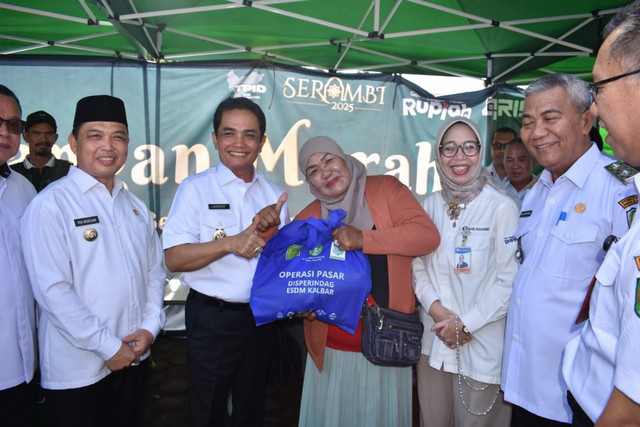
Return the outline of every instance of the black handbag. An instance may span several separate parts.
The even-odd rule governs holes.
[[[385,366],[406,367],[418,363],[421,352],[421,340],[424,328],[418,313],[408,314],[375,305],[370,306],[365,303],[362,320],[362,352],[369,361],[377,365]]]

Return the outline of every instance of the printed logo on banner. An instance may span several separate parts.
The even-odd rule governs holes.
[[[524,100],[514,99],[499,99],[489,98],[485,101],[485,105],[482,111],[482,116],[491,116],[495,121],[500,117],[509,117],[517,119],[520,119],[524,106]]]
[[[378,85],[358,82],[344,81],[338,77],[331,77],[327,79],[322,79],[291,77],[287,77],[282,87],[282,94],[290,103],[322,106],[329,105],[332,110],[350,113],[357,110],[380,111],[385,104],[386,87],[383,83]]]
[[[257,94],[263,94],[267,92],[267,86],[259,84],[265,75],[254,71],[244,76],[238,76],[233,69],[227,75],[227,81],[229,90],[233,92],[235,98],[240,97],[244,97],[254,99],[259,99],[261,95],[254,95]]]
[[[414,98],[403,98],[402,103],[402,116],[409,116],[425,115],[429,118],[438,118],[443,121],[453,117],[461,117],[471,118],[472,109],[465,104],[435,99],[427,99],[423,98],[417,93],[412,91],[411,94]]]

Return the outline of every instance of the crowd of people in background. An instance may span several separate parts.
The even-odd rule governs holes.
[[[640,225],[634,222],[640,187],[640,13],[640,0],[622,9],[605,27],[590,85],[569,74],[548,74],[526,87],[521,132],[505,127],[494,130],[489,143],[492,162],[483,168],[484,143],[477,124],[461,116],[444,122],[435,140],[435,164],[442,188],[428,195],[421,206],[409,189],[393,176],[369,176],[365,166],[349,154],[330,136],[311,137],[299,150],[299,169],[315,199],[293,219],[327,218],[331,210],[345,210],[344,225],[332,231],[337,251],[361,250],[370,261],[372,288],[367,302],[408,314],[418,312],[424,328],[421,359],[414,368],[374,365],[361,354],[362,318],[354,335],[315,318],[313,311],[301,314],[308,355],[300,407],[299,426],[409,426],[412,422],[412,393],[417,383],[420,426],[640,426]],[[258,105],[246,98],[227,98],[214,111],[212,141],[221,162],[184,180],[178,188],[160,240],[147,206],[129,191],[116,174],[127,161],[129,138],[126,108],[122,100],[104,94],[78,100],[69,144],[78,164],[53,157],[52,148],[58,139],[56,119],[44,110],[30,113],[25,121],[18,96],[0,84],[0,297],[5,303],[0,316],[0,410],[3,426],[35,426],[35,374],[37,370],[53,426],[141,426],[151,345],[162,329],[165,270],[181,273],[180,280],[190,289],[185,308],[189,378],[189,426],[223,426],[229,413],[232,426],[262,426],[269,354],[275,336],[272,322],[256,327],[249,302],[253,277],[260,254],[271,237],[291,220],[286,193],[254,167],[266,138],[266,117]],[[615,158],[604,153],[594,139],[595,119],[606,130]],[[22,163],[8,164],[19,150],[21,135],[30,151]]]

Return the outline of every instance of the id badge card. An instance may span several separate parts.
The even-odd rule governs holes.
[[[469,274],[471,267],[471,247],[455,247],[454,260],[455,262],[454,273],[459,274],[464,273]]]

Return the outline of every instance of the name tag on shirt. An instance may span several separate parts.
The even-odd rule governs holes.
[[[98,216],[91,216],[93,217],[89,217],[74,219],[74,224],[75,222],[76,227],[78,227],[86,225],[99,223],[99,219]]]
[[[226,210],[230,209],[230,205],[228,204],[208,204],[208,209],[211,210]]]

